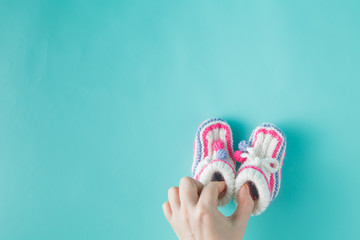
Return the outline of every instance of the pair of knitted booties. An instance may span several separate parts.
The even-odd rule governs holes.
[[[254,208],[252,214],[257,215],[261,214],[276,197],[280,189],[281,173],[286,146],[286,140],[282,131],[274,125],[269,123],[264,123],[255,128],[248,142],[242,141],[239,143],[238,150],[234,152],[232,131],[226,122],[217,118],[205,120],[200,126],[195,136],[193,158],[192,172],[193,178],[205,184],[211,181],[225,181],[226,185],[226,190],[219,198],[217,202],[219,206],[224,206],[234,197],[235,202],[237,202],[237,195],[240,189],[244,184],[248,184],[251,196],[254,201]],[[236,161],[242,163],[236,172]]]

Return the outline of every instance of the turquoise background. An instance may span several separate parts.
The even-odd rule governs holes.
[[[229,122],[233,130],[236,144],[242,139],[247,139],[255,126],[264,121],[273,122],[285,131],[288,142],[287,155],[284,162],[282,187],[278,197],[261,216],[251,218],[244,239],[351,239],[359,235],[360,160],[357,152],[359,148],[360,28],[360,1],[312,1],[308,0],[286,1],[169,1],[8,1],[0,0],[0,240],[29,239],[173,239],[177,238],[163,216],[161,205],[167,198],[167,189],[179,183],[180,178],[190,174],[194,134],[200,123],[208,117],[221,117]],[[232,203],[220,210],[229,216],[234,210],[236,205]]]

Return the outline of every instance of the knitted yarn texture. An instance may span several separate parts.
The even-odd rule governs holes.
[[[217,204],[224,207],[233,197],[236,203],[237,203],[239,189],[245,184],[249,185],[251,195],[254,201],[254,207],[252,215],[258,215],[262,213],[277,196],[280,190],[281,174],[286,148],[286,140],[282,131],[272,123],[264,123],[255,128],[250,137],[249,142],[241,141],[238,146],[238,151],[234,152],[233,147],[233,138],[230,126],[224,121],[219,118],[212,118],[203,122],[198,129],[195,136],[193,156],[192,173],[192,177],[206,185],[211,181],[225,181],[226,187],[225,193],[220,195]],[[236,161],[242,163],[236,173]]]
[[[192,169],[192,177],[205,184],[211,181],[225,181],[226,187],[225,193],[220,196],[217,202],[218,206],[224,206],[231,200],[234,194],[234,187],[236,167],[235,161],[233,157],[233,139],[232,132],[228,124],[224,121],[218,118],[212,118],[203,122],[198,129],[195,136]]]
[[[237,176],[235,182],[234,200],[237,202],[237,195],[240,189],[243,184],[250,183],[250,190],[256,194],[255,204],[252,215],[260,215],[276,197],[279,193],[281,180],[281,173],[286,147],[286,140],[282,131],[274,125],[269,123],[263,123],[254,130],[250,138],[248,143],[240,142],[239,146],[239,150],[235,152],[235,156],[236,160],[242,163],[237,172]]]

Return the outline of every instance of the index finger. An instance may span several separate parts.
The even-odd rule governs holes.
[[[204,204],[210,206],[217,206],[217,200],[219,196],[219,194],[225,190],[226,189],[226,185],[224,181],[220,181],[222,182],[210,182],[204,186],[204,188],[201,193],[199,201],[199,203]]]

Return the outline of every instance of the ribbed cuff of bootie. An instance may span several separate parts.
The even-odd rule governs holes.
[[[223,148],[223,144],[220,140],[213,143],[213,148],[215,152],[214,156],[210,157],[206,157],[197,167],[195,173],[193,177],[197,180],[204,184],[206,184],[212,181],[225,181],[226,187],[225,192],[221,194],[217,202],[218,206],[223,206],[227,204],[232,198],[234,194],[235,172],[235,165],[232,159],[229,157],[227,152]]]

